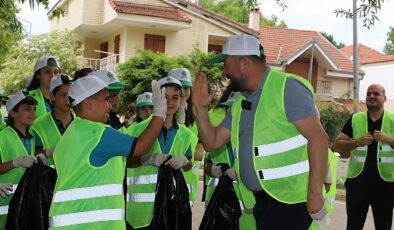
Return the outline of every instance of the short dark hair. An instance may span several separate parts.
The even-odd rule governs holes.
[[[73,74],[73,79],[74,81],[78,79],[86,76],[94,71],[92,68],[86,67],[88,68],[83,68],[79,70],[75,71],[74,76]]]
[[[63,84],[58,86],[52,90],[52,94],[57,95],[55,94],[59,91],[60,87],[60,86],[65,85],[69,85],[71,84],[71,80],[70,80],[69,76],[62,74],[61,75],[61,80]]]

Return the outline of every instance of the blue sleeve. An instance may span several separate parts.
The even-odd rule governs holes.
[[[226,113],[226,115],[224,119],[223,120],[220,125],[221,125],[226,128],[230,130],[231,130],[232,117],[231,110],[232,109],[228,109]]]
[[[102,136],[98,144],[93,151],[90,156],[90,163],[94,166],[98,167],[103,165],[111,158],[117,156],[121,156],[128,157],[133,152],[135,143],[136,143],[136,138],[125,134],[115,129],[108,127],[104,131]]]
[[[291,78],[287,80],[285,88],[285,97],[284,102],[285,106],[285,110],[288,121],[292,122],[295,121],[304,119],[310,116],[317,116],[317,110],[314,103],[313,98],[313,94],[303,83],[296,79]]]
[[[43,144],[41,139],[39,135],[34,131],[33,133],[35,140],[35,144],[36,148],[43,148]]]
[[[184,156],[189,159],[192,159],[192,153],[191,146],[190,144]]]

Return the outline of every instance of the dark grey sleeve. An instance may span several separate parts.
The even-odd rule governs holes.
[[[292,122],[293,121],[301,120],[307,117],[316,115],[318,114],[313,99],[313,94],[304,84],[297,80],[293,78],[289,78],[286,83],[285,90],[285,97],[284,102],[285,110],[288,121]]]
[[[231,130],[232,116],[231,112],[231,108],[229,108],[226,113],[226,115],[224,119],[223,120],[220,125],[221,125],[226,128],[230,130]]]

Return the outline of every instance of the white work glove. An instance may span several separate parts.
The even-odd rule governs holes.
[[[237,179],[237,177],[234,169],[232,168],[230,168],[225,171],[225,175],[226,175],[232,179],[232,180],[236,181]]]
[[[184,124],[185,123],[186,115],[186,111],[188,107],[188,105],[186,101],[185,101],[183,102],[182,102],[178,110],[177,115],[177,122],[181,124]]]
[[[154,109],[153,110],[153,116],[157,116],[161,117],[165,119],[167,115],[167,104],[165,87],[164,86],[161,90],[157,81],[155,80],[153,80],[151,84],[152,86],[152,100]]]
[[[211,168],[211,175],[216,178],[220,178],[223,175],[222,170],[220,165],[213,164]]]
[[[0,196],[4,198],[9,195],[9,192],[13,190],[13,188],[12,184],[6,184],[0,183]]]
[[[47,158],[50,158],[52,155],[53,157],[54,149],[47,149],[45,153],[45,156],[46,154]]]
[[[42,153],[39,154],[35,157],[39,158],[40,158],[40,159],[44,165],[47,165],[48,161],[47,157]]]
[[[144,165],[151,165],[159,167],[160,166],[165,162],[167,158],[168,157],[164,154],[158,153],[160,154],[148,154],[141,156],[141,164]]]
[[[23,167],[27,168],[31,167],[36,160],[37,159],[33,156],[22,156],[20,157],[19,157],[13,160],[13,163],[14,167]]]
[[[315,221],[317,225],[319,230],[328,230],[328,226],[329,226],[331,220],[330,219],[329,215],[328,215],[325,203],[324,203],[322,208],[321,209],[321,210],[316,213],[312,214],[310,214],[311,218]]]
[[[176,156],[174,157],[173,157],[166,162],[165,165],[169,165],[173,168],[175,169],[179,169],[185,166],[190,161],[184,156]]]

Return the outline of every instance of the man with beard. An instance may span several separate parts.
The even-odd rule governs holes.
[[[334,149],[341,154],[341,157],[346,158],[350,156],[346,182],[347,230],[358,230],[363,228],[369,207],[371,205],[374,218],[375,228],[379,230],[391,230],[394,202],[394,115],[384,109],[384,103],[386,99],[384,87],[378,84],[373,84],[368,87],[366,98],[367,111],[354,114],[346,123],[334,144]]]
[[[230,141],[234,150],[235,168],[242,198],[246,209],[253,209],[253,213],[256,220],[257,229],[308,229],[312,222],[312,218],[320,221],[326,217],[326,211],[322,191],[323,183],[327,170],[327,160],[328,138],[320,123],[313,100],[313,89],[309,82],[303,78],[272,69],[267,66],[263,49],[255,37],[248,35],[236,35],[228,38],[223,48],[223,52],[208,61],[213,62],[224,62],[224,68],[223,72],[234,84],[236,88],[241,94],[234,103],[221,124],[215,128],[210,122],[208,115],[208,106],[212,96],[208,93],[207,78],[204,73],[197,76],[192,99],[195,107],[199,134],[205,149],[209,151],[214,151]],[[253,207],[254,199],[256,203]]]

